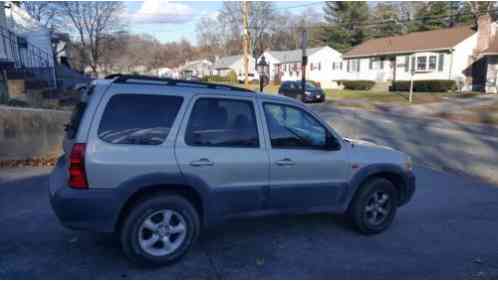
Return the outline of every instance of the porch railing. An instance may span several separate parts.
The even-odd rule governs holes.
[[[40,48],[28,42],[25,37],[18,35],[4,27],[0,27],[0,60],[10,67],[6,69],[8,74],[34,82],[34,84],[48,88],[56,88],[56,84],[55,69],[53,63],[53,58],[51,54]]]

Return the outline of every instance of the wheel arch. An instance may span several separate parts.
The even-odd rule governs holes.
[[[405,172],[399,166],[392,164],[377,164],[368,166],[359,171],[353,178],[351,182],[351,190],[350,195],[347,201],[348,208],[354,198],[361,188],[363,186],[368,182],[376,178],[383,178],[391,182],[398,191],[398,204],[401,204],[406,196],[407,188],[407,177]]]
[[[207,191],[203,188],[198,186],[194,186],[186,182],[183,177],[179,175],[151,174],[152,175],[141,176],[126,182],[119,187],[119,201],[117,214],[115,220],[114,227],[115,231],[120,229],[124,220],[132,208],[139,202],[149,197],[160,194],[169,193],[177,194],[182,196],[191,202],[198,213],[201,220],[204,224],[206,213],[206,201]]]

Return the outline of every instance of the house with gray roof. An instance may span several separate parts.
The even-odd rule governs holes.
[[[335,77],[339,75],[339,65],[342,61],[342,54],[335,50],[327,46],[322,47],[308,48],[306,51],[308,58],[308,62],[306,72],[306,79],[315,81],[320,83],[323,88],[336,88]],[[266,61],[269,65],[270,80],[275,81],[293,81],[301,79],[302,65],[301,67],[302,56],[302,52],[299,48],[295,50],[279,51],[274,51],[270,50],[266,51],[258,58],[258,63],[264,55]]]
[[[234,56],[229,56],[225,57],[217,58],[213,66],[213,68],[217,75],[226,76],[230,71],[234,70],[239,77],[245,75],[244,66],[244,62],[243,55],[236,55]],[[249,74],[255,74],[255,59],[251,56],[249,56],[249,65],[248,69]]]

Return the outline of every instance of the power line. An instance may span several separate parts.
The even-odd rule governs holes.
[[[323,5],[323,2],[314,2],[312,3],[303,4],[299,5],[286,7],[274,8],[274,10],[279,10],[290,9],[306,7],[316,5],[318,4]]]
[[[375,22],[371,23],[364,24],[360,24],[354,25],[357,27],[369,27],[388,24],[400,24],[412,22],[423,21],[443,19],[450,19],[450,20],[455,17],[472,16],[476,16],[478,17],[482,15],[494,13],[496,15],[498,15],[498,9],[496,10],[487,12],[476,15],[472,13],[460,13],[449,15],[440,16],[426,17],[417,18],[400,20],[392,19]],[[317,26],[307,26],[303,27],[307,29],[320,28],[324,28],[327,26],[322,26],[317,25]]]

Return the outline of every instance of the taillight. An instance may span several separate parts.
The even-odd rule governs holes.
[[[85,166],[84,162],[85,150],[86,149],[85,144],[81,143],[77,143],[73,145],[72,150],[70,154],[69,179],[69,186],[76,189],[87,189],[88,185],[86,177]]]

